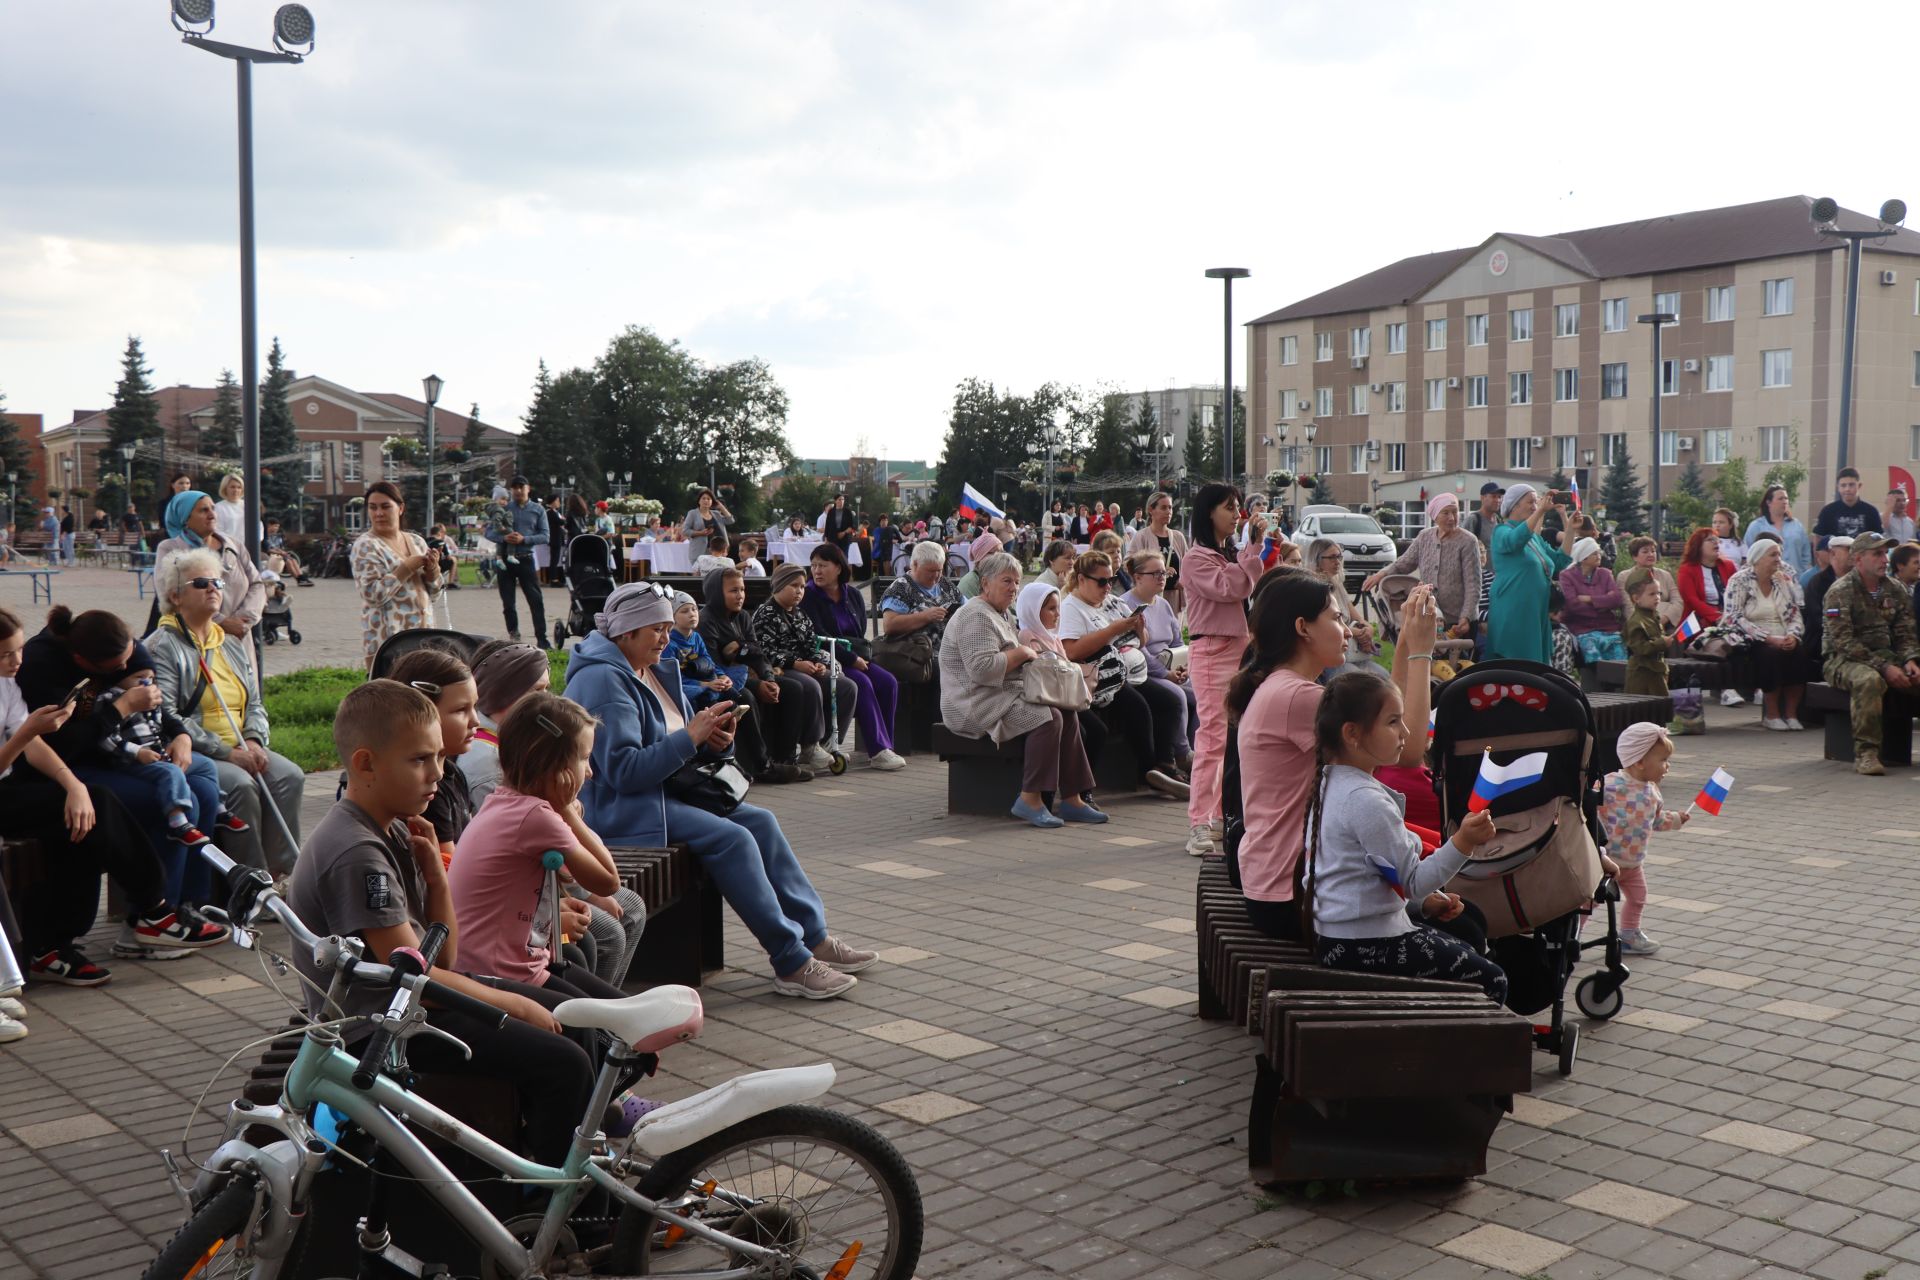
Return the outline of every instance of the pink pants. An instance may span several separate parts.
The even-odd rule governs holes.
[[[1237,672],[1246,641],[1242,638],[1208,636],[1195,638],[1190,643],[1189,676],[1197,702],[1198,722],[1190,782],[1189,813],[1190,826],[1212,822],[1221,818],[1221,785],[1228,724],[1224,702],[1229,682]]]
[[[1647,893],[1643,867],[1622,867],[1616,879],[1622,894],[1622,904],[1620,914],[1620,928],[1625,929],[1639,928]]]

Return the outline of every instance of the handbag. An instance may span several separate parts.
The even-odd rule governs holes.
[[[745,798],[751,785],[745,773],[732,758],[688,761],[666,780],[667,793],[688,804],[719,816],[727,816],[734,812]]]
[[[1109,643],[1081,665],[1086,669],[1091,687],[1091,707],[1102,708],[1111,704],[1121,687],[1128,683],[1126,663],[1117,649]]]
[[[936,653],[931,637],[924,628],[901,636],[881,635],[872,642],[874,661],[903,683],[924,684],[934,679]]]
[[[1592,898],[1603,874],[1598,851],[1576,800],[1560,796],[1532,809],[1496,817],[1496,836],[1471,854],[1447,887],[1480,908],[1487,920],[1487,937],[1495,939],[1531,930],[1573,911]]]
[[[1089,709],[1093,700],[1085,677],[1079,665],[1058,654],[1042,652],[1020,668],[1021,698],[1026,702],[1075,712]]]
[[[1670,690],[1670,694],[1674,715],[1669,727],[1670,734],[1674,736],[1703,735],[1707,730],[1704,712],[1704,696],[1700,688],[1695,685]]]

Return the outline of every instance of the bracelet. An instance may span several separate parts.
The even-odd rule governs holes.
[[[1411,654],[1407,656],[1407,661],[1419,661],[1423,660],[1431,662],[1434,657],[1432,651],[1427,653]]]

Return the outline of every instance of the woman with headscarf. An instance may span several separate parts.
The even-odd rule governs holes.
[[[1542,500],[1532,485],[1520,482],[1507,489],[1500,502],[1501,523],[1493,530],[1491,551],[1495,576],[1489,601],[1487,656],[1530,660],[1545,665],[1550,661],[1552,641],[1548,609],[1550,591],[1556,576],[1572,562],[1541,534],[1541,527],[1554,504]]]
[[[1603,566],[1603,556],[1598,540],[1584,536],[1573,544],[1570,566],[1559,573],[1558,584],[1564,598],[1563,622],[1577,641],[1583,662],[1590,664],[1613,660],[1626,661],[1627,652],[1622,638],[1624,595],[1609,568]]]
[[[1481,574],[1477,539],[1461,528],[1458,496],[1452,492],[1440,492],[1429,501],[1426,508],[1428,525],[1396,561],[1365,579],[1361,591],[1371,591],[1390,575],[1412,573],[1434,588],[1434,598],[1448,636],[1471,640],[1481,604]]]
[[[963,601],[974,598],[980,593],[980,580],[978,566],[987,556],[1004,549],[1001,539],[989,530],[981,534],[973,540],[968,549],[968,559],[973,568],[956,583],[956,588]]]
[[[155,548],[155,566],[164,562],[168,554],[207,546],[219,554],[223,571],[223,592],[214,618],[230,635],[244,636],[259,622],[266,599],[266,588],[244,545],[227,540],[216,529],[215,500],[208,494],[190,488],[175,493],[166,506],[164,523],[169,535]],[[157,598],[148,627],[149,632],[158,624],[159,604]]]

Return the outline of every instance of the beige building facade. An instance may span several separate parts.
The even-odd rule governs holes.
[[[1805,197],[1790,198],[1544,237],[1498,233],[1477,247],[1406,259],[1249,322],[1249,475],[1280,468],[1329,476],[1337,501],[1362,505],[1426,480],[1461,491],[1470,506],[1477,472],[1545,478],[1557,471],[1578,476],[1590,503],[1616,450],[1623,448],[1644,479],[1656,458],[1666,493],[1692,461],[1710,478],[1730,458],[1746,458],[1753,483],[1776,461],[1799,460],[1810,473],[1795,508],[1805,519],[1830,497],[1836,472],[1847,255],[1843,245],[1816,233]],[[1863,252],[1850,454],[1874,500],[1920,459],[1920,234],[1897,228]],[[1651,327],[1637,319],[1660,309],[1679,318],[1662,329],[1660,366],[1654,364]],[[1867,229],[1877,220],[1842,210],[1840,227]],[[1660,396],[1661,432],[1657,449],[1651,433],[1655,389]]]

